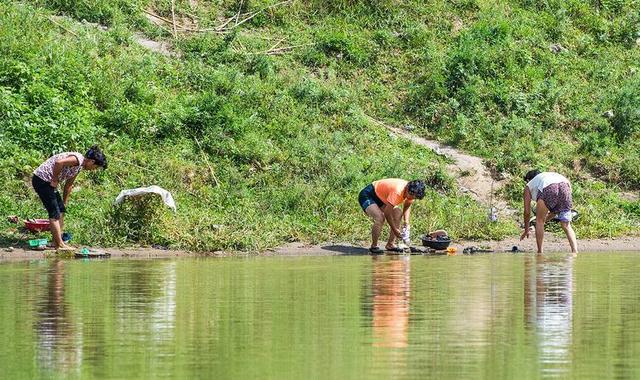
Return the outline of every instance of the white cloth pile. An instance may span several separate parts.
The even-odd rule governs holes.
[[[176,205],[174,200],[170,192],[156,185],[152,185],[152,186],[136,188],[132,189],[122,190],[115,200],[114,204],[118,204],[124,201],[126,198],[139,196],[149,194],[156,194],[160,196],[165,204],[175,212],[176,212]]]

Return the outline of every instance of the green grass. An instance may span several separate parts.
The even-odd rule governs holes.
[[[359,189],[380,177],[426,178],[445,186],[416,205],[413,215],[414,232],[446,227],[455,238],[498,238],[517,233],[516,222],[487,223],[486,207],[457,194],[440,157],[390,135],[367,117],[372,116],[393,125],[415,124],[417,133],[450,142],[485,158],[489,166],[514,178],[504,195],[518,207],[522,171],[531,166],[558,170],[574,180],[576,206],[584,216],[575,228],[581,237],[615,236],[637,233],[640,219],[638,202],[625,201],[615,194],[619,189],[638,189],[640,155],[639,78],[634,66],[640,56],[635,40],[638,16],[634,2],[599,3],[506,1],[496,5],[492,2],[298,1],[266,9],[276,1],[255,1],[175,2],[177,19],[185,24],[197,18],[200,28],[211,28],[236,13],[242,2],[243,12],[264,11],[226,35],[181,32],[174,40],[169,29],[150,24],[143,15],[143,8],[171,19],[170,1],[102,2],[35,1],[25,4],[10,2],[0,4],[0,174],[7,182],[0,191],[0,211],[25,217],[45,216],[29,184],[30,172],[53,152],[84,149],[96,141],[112,160],[107,172],[81,174],[69,206],[68,225],[80,243],[102,245],[155,244],[198,250],[261,250],[290,241],[367,240],[369,224],[356,202]],[[179,208],[175,215],[154,204],[114,208],[112,202],[121,189],[156,184],[172,191]],[[170,42],[181,58],[169,58],[147,51],[132,41],[136,30]],[[280,46],[303,45],[283,55],[260,55],[282,39]],[[107,32],[79,21],[83,19],[111,26]],[[548,47],[555,42],[567,49],[555,54]],[[145,213],[151,213],[154,222],[145,224]],[[16,236],[5,227],[4,239]],[[68,16],[51,22],[51,14]],[[612,118],[601,116],[612,109]]]

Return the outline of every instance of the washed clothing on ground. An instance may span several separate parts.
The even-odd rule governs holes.
[[[358,199],[361,207],[364,212],[370,205],[375,204],[379,207],[384,207],[384,202],[376,195],[375,190],[372,184],[367,185],[359,194],[359,198]]]
[[[394,178],[389,178],[376,181],[372,184],[379,199],[385,203],[393,206],[397,206],[404,202],[406,199],[404,191],[408,183],[406,180]]]
[[[51,182],[53,179],[53,172],[56,161],[72,156],[76,157],[78,161],[78,166],[64,166],[57,179],[58,182],[63,182],[76,176],[82,168],[84,157],[83,155],[77,152],[64,152],[51,157],[41,164],[33,173],[41,179],[47,182]]]
[[[60,219],[60,214],[66,211],[64,203],[60,195],[60,193],[47,182],[36,175],[33,175],[32,180],[32,185],[45,207],[48,213],[49,219]]]

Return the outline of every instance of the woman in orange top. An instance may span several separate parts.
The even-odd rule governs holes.
[[[402,239],[400,227],[403,220],[405,228],[409,229],[410,209],[414,199],[423,199],[425,192],[425,185],[423,181],[419,180],[408,181],[401,179],[393,178],[377,180],[364,188],[359,195],[359,202],[363,210],[369,217],[373,219],[372,233],[372,243],[369,252],[378,254],[384,251],[378,247],[378,241],[385,219],[391,228],[390,235],[385,247],[389,251],[402,251],[396,244],[396,239]],[[403,205],[402,209],[399,208],[400,204]]]

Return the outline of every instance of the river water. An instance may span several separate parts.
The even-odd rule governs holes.
[[[107,378],[308,379],[435,378],[439,379],[640,378],[640,255],[635,253],[580,254],[579,256],[505,254],[446,257],[381,257],[359,256],[325,257],[269,257],[145,260],[44,260],[0,264],[0,378]]]

